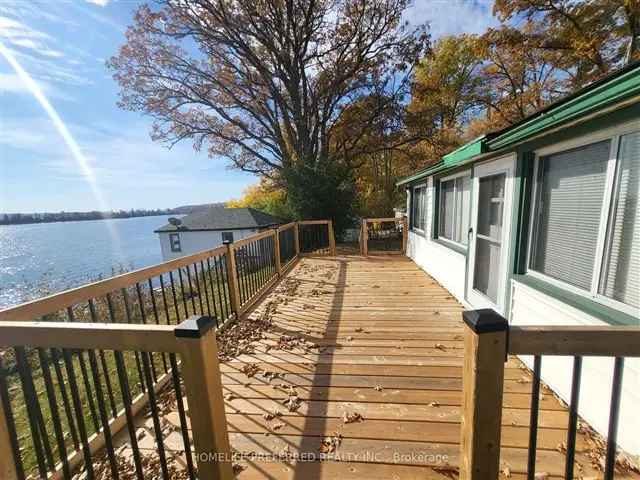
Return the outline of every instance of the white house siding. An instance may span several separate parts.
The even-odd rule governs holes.
[[[607,325],[602,321],[514,280],[512,284],[511,310],[510,321],[513,325]],[[583,361],[579,406],[579,414],[600,433],[606,436],[608,425],[613,366],[613,359],[604,357],[585,357]],[[618,446],[635,456],[640,455],[640,415],[637,410],[640,405],[640,358],[626,358],[624,367],[618,438]],[[570,399],[573,358],[569,357],[542,356],[541,378],[549,386],[568,404]],[[523,355],[522,359],[531,369],[533,365],[533,357]]]
[[[433,192],[434,188],[433,179],[429,177],[427,181],[426,204],[426,231],[424,236],[410,230],[408,235],[407,254],[416,264],[436,280],[461,302],[464,303],[466,256],[431,239],[431,234],[433,211]],[[406,211],[411,212],[409,204]]]
[[[205,250],[214,248],[222,244],[222,231],[182,231],[178,232],[158,232],[163,260],[166,261],[192,254]],[[169,239],[169,233],[180,233],[181,252],[172,252]],[[235,241],[245,238],[258,232],[256,229],[244,229],[242,230],[226,230],[233,232]]]

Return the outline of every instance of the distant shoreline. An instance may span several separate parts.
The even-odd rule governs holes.
[[[165,209],[154,209],[150,210],[144,209],[123,210],[108,212],[93,211],[85,212],[14,213],[8,214],[4,213],[0,213],[0,226],[5,225],[19,225],[86,221],[105,220],[134,218],[156,216],[179,215],[186,215],[196,211],[212,207],[224,207],[226,202],[208,204],[188,205]]]
[[[154,214],[142,215],[116,216],[107,217],[83,218],[70,218],[51,220],[37,220],[14,222],[0,221],[0,226],[30,225],[39,224],[64,223],[76,222],[112,220],[151,217],[173,215],[179,216],[186,215],[183,213],[152,213]]]

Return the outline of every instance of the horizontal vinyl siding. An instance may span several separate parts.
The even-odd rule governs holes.
[[[421,268],[438,282],[460,301],[464,303],[465,285],[466,256],[431,239],[433,212],[433,202],[434,188],[433,179],[429,178],[427,183],[426,202],[426,231],[424,236],[410,231],[408,236],[407,255]]]
[[[514,325],[605,325],[605,323],[523,284],[513,280],[512,285],[511,314],[510,321]],[[607,432],[613,369],[613,358],[599,357],[585,357],[583,362],[582,377],[579,405],[579,414],[583,418],[605,437]],[[624,369],[618,438],[619,446],[632,455],[640,455],[640,416],[637,411],[640,404],[640,358],[626,358]],[[572,357],[542,356],[541,379],[566,402],[570,401],[572,367],[573,363]],[[534,360],[528,355],[520,358],[531,368]]]

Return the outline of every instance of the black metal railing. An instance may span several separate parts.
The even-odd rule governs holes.
[[[291,225],[290,227],[280,230],[278,230],[280,251],[280,260],[282,266],[286,266],[296,256],[295,241],[295,225]]]
[[[463,316],[466,327],[465,336],[472,337],[465,341],[465,367],[463,379],[463,438],[461,456],[470,460],[462,465],[461,478],[481,478],[473,472],[482,472],[493,477],[499,470],[500,438],[500,422],[489,422],[487,418],[500,419],[503,406],[502,382],[508,355],[533,356],[526,471],[520,471],[530,480],[537,478],[539,428],[543,366],[547,357],[573,357],[566,432],[566,441],[558,448],[566,453],[564,467],[565,479],[572,480],[575,476],[576,465],[582,465],[576,458],[576,445],[579,432],[580,392],[583,374],[583,357],[605,357],[613,359],[609,405],[602,405],[602,410],[608,409],[608,424],[605,439],[584,425],[587,443],[591,443],[590,459],[604,457],[603,461],[594,462],[595,475],[601,469],[604,480],[612,480],[617,471],[630,468],[624,461],[618,463],[618,430],[625,357],[640,357],[640,326],[510,326],[506,319],[493,310],[464,311]],[[578,476],[591,476],[582,466]],[[601,381],[592,377],[589,381]]]
[[[616,357],[614,361],[608,419],[608,426],[606,440],[606,451],[604,465],[604,480],[613,480],[615,475],[617,448],[617,439],[620,410],[621,393],[624,363],[624,357]],[[570,480],[574,479],[575,460],[578,425],[579,402],[582,373],[582,356],[574,356],[573,361],[571,389],[567,430],[565,468],[565,479]],[[527,469],[527,480],[536,479],[537,444],[539,420],[539,407],[542,359],[542,355],[534,355],[533,372],[530,409],[530,424]]]
[[[269,235],[244,243],[234,247],[237,277],[237,282],[241,307],[250,301],[269,284],[273,280],[277,277],[277,272],[275,258],[275,232],[270,232]]]
[[[299,230],[300,252],[305,254],[326,255],[330,254],[330,248],[329,231],[327,223],[299,223]]]
[[[165,354],[168,361],[167,369],[159,360],[160,354],[152,352],[127,352],[115,350],[75,350],[51,348],[34,348],[19,346],[12,349],[15,354],[15,368],[12,372],[3,361],[0,370],[0,392],[12,446],[13,459],[18,478],[45,478],[57,471],[66,479],[70,479],[81,463],[88,479],[109,470],[110,478],[120,478],[123,472],[134,471],[137,479],[162,472],[162,478],[172,478],[168,471],[183,468],[191,479],[196,478],[183,399],[184,391],[180,369],[174,353]],[[142,410],[147,410],[153,425],[153,452],[141,451],[138,445],[141,433],[146,431],[145,425],[135,416]],[[113,439],[113,427],[122,417],[127,431],[127,454],[117,454]],[[177,420],[168,421],[163,415],[177,409]],[[169,434],[168,428],[179,433],[167,446],[165,441]],[[104,448],[97,456],[91,451]]]
[[[157,410],[155,390],[168,383],[172,376],[174,390],[181,388],[175,355],[165,353],[136,351],[126,352],[95,350],[88,351],[18,347],[0,349],[0,393],[13,444],[14,459],[19,478],[33,476],[43,478],[59,469],[65,478],[70,478],[69,458],[83,457],[88,477],[92,479],[89,442],[99,434],[103,437],[112,476],[116,479],[109,425],[125,419],[130,432],[134,464],[138,478],[142,478],[141,461],[136,450],[131,408],[143,395],[157,428]],[[0,312],[0,320],[31,320],[76,323],[110,323],[176,325],[193,315],[203,315],[225,320],[233,315],[229,294],[226,256],[224,247],[129,273]],[[168,468],[162,445],[157,445],[161,470]],[[177,410],[182,410],[182,396],[176,391]],[[193,475],[192,460],[188,458],[189,470]]]

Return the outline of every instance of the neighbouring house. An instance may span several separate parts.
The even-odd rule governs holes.
[[[408,255],[468,308],[493,308],[515,325],[640,325],[640,210],[638,200],[640,185],[640,64],[636,63],[552,104],[509,128],[480,137],[448,154],[437,163],[397,182],[406,189],[409,216]],[[583,360],[578,413],[606,437],[607,433],[613,366],[612,358],[590,357]],[[618,439],[620,446],[633,455],[640,455],[640,358],[625,358]],[[568,357],[542,357],[541,378],[568,404],[570,397],[573,359]],[[522,358],[530,366],[532,358]]]
[[[269,228],[285,223],[282,219],[252,208],[234,208],[213,207],[193,213],[180,218],[172,218],[169,223],[154,231],[159,237],[163,259],[166,261],[216,247],[220,245],[225,241],[237,241]]]

